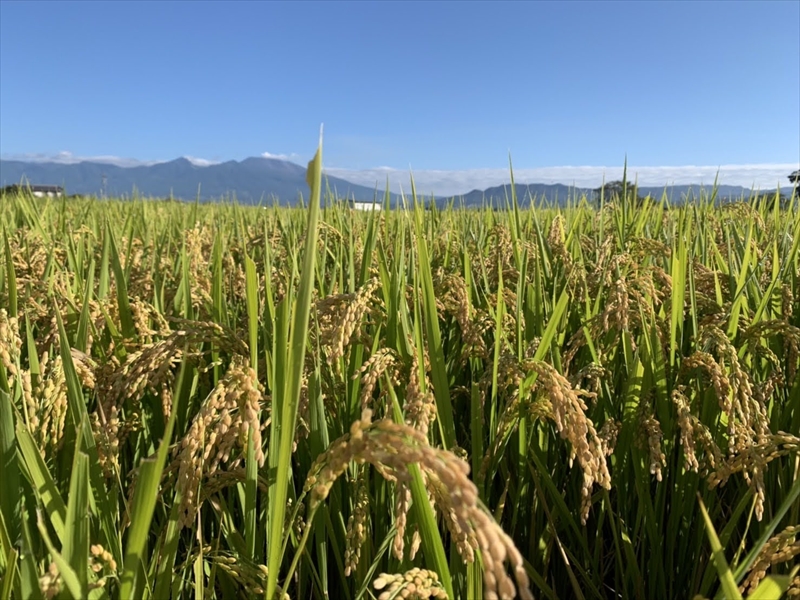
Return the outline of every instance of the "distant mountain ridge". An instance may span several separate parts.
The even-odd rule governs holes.
[[[168,162],[128,167],[89,161],[68,164],[53,162],[29,162],[13,160],[0,160],[0,186],[18,184],[24,179],[33,184],[47,183],[64,187],[68,194],[119,196],[130,196],[135,189],[142,196],[193,200],[198,197],[204,201],[228,197],[244,204],[272,203],[276,199],[282,204],[295,204],[301,195],[307,199],[309,191],[306,181],[306,168],[291,162],[274,158],[253,157],[238,161],[231,161],[199,167],[187,158],[179,158]],[[366,202],[374,199],[376,190],[334,177],[326,177],[327,185],[340,196]],[[379,200],[383,200],[383,191],[378,190]]]
[[[119,196],[130,196],[135,189],[141,196],[193,200],[198,197],[204,201],[226,198],[234,199],[243,204],[271,203],[277,200],[282,204],[295,204],[301,196],[307,198],[306,168],[292,162],[274,158],[253,157],[238,161],[233,160],[205,166],[199,165],[184,157],[167,162],[125,167],[102,162],[87,161],[70,163],[9,160],[0,160],[0,188],[26,180],[31,184],[50,184],[63,186],[68,194]],[[576,201],[585,196],[589,201],[593,201],[594,189],[573,187],[562,184],[516,183],[516,195],[520,206],[529,206],[532,197],[535,203],[565,204],[568,199]],[[481,190],[434,199],[440,207],[452,200],[456,206],[478,207],[484,205],[502,207],[511,195],[510,183]],[[384,191],[352,183],[346,180],[326,175],[325,180],[338,197],[363,202],[372,202],[377,192],[378,201],[383,202]],[[713,186],[694,184],[638,187],[641,196],[649,195],[660,200],[665,192],[672,202],[680,202],[688,196],[698,197],[702,187],[708,194]],[[716,194],[721,199],[749,198],[751,190],[740,186],[719,185]],[[390,194],[392,206],[401,201],[398,194]],[[782,193],[792,193],[788,184]]]
[[[578,202],[584,197],[590,202],[595,199],[595,188],[581,188],[559,184],[528,184],[516,183],[515,190],[518,204],[522,207],[528,207],[533,199],[534,205],[542,203],[564,205],[567,201]],[[643,197],[649,196],[659,202],[665,193],[670,202],[679,203],[690,197],[698,198],[702,192],[709,196],[713,188],[713,185],[684,184],[680,185],[651,186],[637,187],[638,194]],[[476,206],[487,205],[501,207],[512,199],[511,184],[510,183],[474,191],[455,197],[455,205]],[[752,190],[741,186],[718,185],[716,191],[717,199],[729,199],[749,198]],[[791,194],[791,189],[788,185],[782,189],[782,194]],[[770,193],[774,194],[776,190],[761,190],[759,194]],[[437,199],[437,203],[441,203],[443,199]]]

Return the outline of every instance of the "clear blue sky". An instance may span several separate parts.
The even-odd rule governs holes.
[[[382,166],[421,169],[469,169],[506,166],[509,150],[516,166],[621,165],[625,157],[639,165],[794,163],[800,162],[800,1],[477,3],[442,2],[267,3],[251,2],[22,2],[2,0],[0,4],[0,155],[69,152],[81,156],[112,155],[146,160],[169,159],[184,155],[215,160],[239,159],[268,152],[305,158],[314,150],[320,123],[325,124],[325,163],[330,167],[361,169]]]

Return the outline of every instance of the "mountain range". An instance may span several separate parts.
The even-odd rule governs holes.
[[[201,167],[184,157],[167,162],[131,167],[122,167],[106,163],[85,161],[71,164],[52,162],[29,162],[13,160],[0,160],[0,186],[17,184],[24,180],[31,184],[54,185],[62,186],[68,194],[92,195],[113,197],[130,196],[135,189],[140,196],[193,200],[199,198],[204,201],[229,197],[243,204],[271,203],[276,200],[283,204],[292,204],[298,201],[300,194],[307,198],[309,190],[306,181],[306,168],[291,162],[274,158],[253,157],[240,161],[230,161]],[[373,201],[375,190],[333,177],[326,177],[327,185],[341,197],[346,197],[360,201]]]
[[[514,184],[518,203],[522,207],[528,207],[533,199],[535,205],[545,203],[563,205],[570,201],[574,203],[584,197],[591,200],[597,196],[594,188],[578,188],[561,184]],[[650,196],[659,202],[665,194],[671,203],[680,203],[689,198],[699,198],[701,193],[711,194],[712,186],[695,184],[681,185],[653,186],[637,187],[637,192],[640,197]],[[481,190],[475,190],[459,196],[455,200],[455,205],[478,206],[485,204],[501,208],[511,197],[511,184],[506,184]],[[718,200],[734,200],[750,197],[751,190],[741,186],[717,185],[717,196]],[[759,190],[759,194],[776,193],[772,190]],[[787,189],[783,188],[782,194],[787,195]],[[441,198],[436,200],[441,204]]]
[[[228,198],[243,204],[274,203],[291,204],[308,195],[305,168],[292,162],[274,158],[252,157],[243,160],[200,166],[185,158],[156,164],[125,167],[104,163],[87,161],[72,163],[8,160],[0,160],[0,187],[25,182],[44,185],[60,185],[70,194],[105,196],[111,197],[130,196],[136,191],[140,196],[205,201]],[[576,188],[561,184],[535,184],[515,184],[519,204],[527,207],[532,196],[537,202],[560,203],[586,195],[591,199],[592,189]],[[339,197],[362,202],[372,202],[377,192],[379,201],[383,200],[385,192],[326,175],[327,186]],[[510,184],[477,190],[456,196],[455,204],[469,206],[488,204],[501,206],[510,195]],[[677,202],[690,195],[698,196],[701,185],[675,185],[664,187],[639,187],[639,193],[660,199],[665,191],[672,201]],[[739,186],[720,185],[717,190],[718,198],[749,197],[750,189]],[[392,205],[399,203],[399,196],[391,194]],[[447,203],[448,198],[436,198],[437,204]]]

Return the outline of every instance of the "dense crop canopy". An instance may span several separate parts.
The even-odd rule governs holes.
[[[720,206],[707,198],[672,208],[665,199],[520,210],[512,197],[507,210],[423,209],[413,196],[405,210],[360,213],[328,196],[319,201],[319,161],[310,164],[312,210],[151,201],[4,199],[0,211],[3,240],[0,286],[0,597],[236,598],[271,593],[296,598],[686,598],[768,591],[799,593],[800,473],[800,217],[796,200],[788,207],[765,197]]]

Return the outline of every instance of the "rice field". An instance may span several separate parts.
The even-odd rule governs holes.
[[[355,211],[321,192],[321,151],[309,166],[310,196],[296,209],[150,201],[55,200],[9,197],[0,206],[0,542],[0,598],[285,598],[300,599],[487,598],[800,598],[800,304],[800,213],[796,197],[787,208],[768,196],[717,206],[712,193],[684,206],[649,197],[641,206],[611,197],[599,208],[583,199],[566,208],[520,209],[512,196],[506,210],[423,209],[412,187],[405,210]]]

